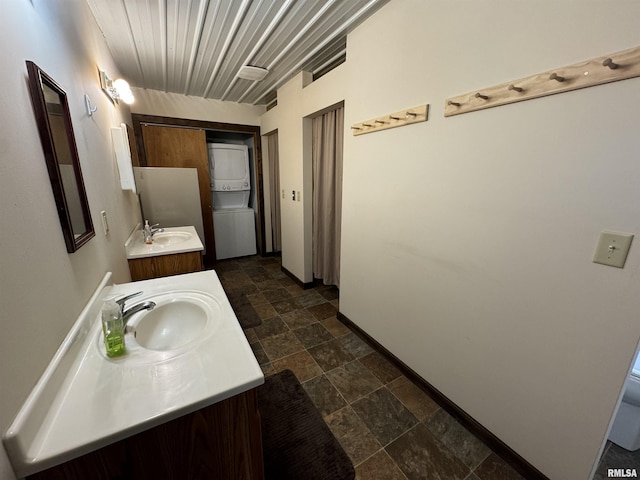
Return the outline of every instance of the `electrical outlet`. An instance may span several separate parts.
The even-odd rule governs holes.
[[[623,268],[625,263],[630,246],[633,238],[633,234],[628,234],[609,232],[601,232],[593,259],[593,263],[598,263],[619,268]]]
[[[295,190],[292,190],[292,200],[295,201],[296,199],[296,194]]]
[[[109,231],[109,227],[108,222],[106,211],[105,212],[104,210],[100,212],[101,216],[102,223],[105,236],[106,235],[107,235]]]

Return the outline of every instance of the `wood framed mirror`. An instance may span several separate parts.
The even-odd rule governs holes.
[[[33,62],[26,61],[30,92],[42,147],[66,246],[68,252],[73,253],[95,236],[85,189],[65,90]]]

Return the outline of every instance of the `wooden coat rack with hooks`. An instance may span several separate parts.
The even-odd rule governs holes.
[[[627,79],[640,76],[640,47],[635,47],[630,49],[605,56],[599,57],[580,63],[558,68],[517,80],[486,88],[449,98],[445,102],[444,116],[446,117],[540,97]]]
[[[386,115],[354,124],[351,127],[354,136],[360,135],[373,132],[412,124],[427,121],[428,113],[428,104],[425,104]]]

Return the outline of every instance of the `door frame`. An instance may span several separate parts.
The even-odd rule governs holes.
[[[196,120],[132,113],[132,120],[140,166],[147,165],[142,129],[143,124],[162,126],[190,128],[248,134],[253,135],[254,149],[255,179],[257,199],[256,212],[258,226],[256,234],[257,253],[263,257],[265,253],[265,230],[264,205],[263,168],[260,126],[254,125],[248,125]]]

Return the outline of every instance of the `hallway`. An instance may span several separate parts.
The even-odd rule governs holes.
[[[452,480],[519,480],[523,478],[479,440],[465,429],[390,363],[337,319],[339,293],[335,287],[319,286],[305,291],[281,271],[279,257],[252,257],[220,261],[215,268],[227,293],[244,293],[261,319],[262,325],[244,331],[266,376],[287,369],[293,371],[352,461],[358,480],[413,480],[434,478]]]

